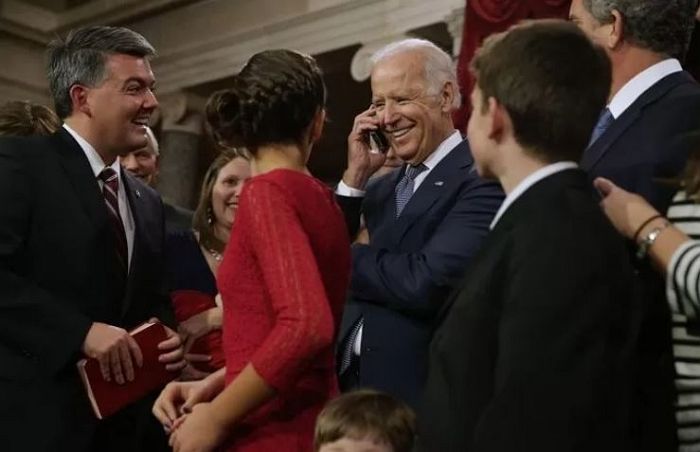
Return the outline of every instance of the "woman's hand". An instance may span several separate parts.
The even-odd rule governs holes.
[[[194,406],[190,414],[186,415],[182,421],[178,423],[177,427],[170,436],[169,444],[175,452],[206,452],[214,450],[223,443],[226,438],[226,429],[224,424],[217,419],[209,403],[201,403]]]
[[[199,338],[216,329],[221,329],[222,323],[222,309],[217,306],[204,311],[193,316],[181,323],[178,329],[179,333],[183,339],[184,343],[184,350],[187,354],[195,341]]]
[[[610,220],[615,228],[625,237],[629,239],[635,239],[634,235],[642,224],[653,216],[658,215],[657,211],[639,195],[628,192],[617,186],[609,180],[598,176],[594,181],[594,185],[603,198],[601,205],[606,215]]]
[[[209,402],[223,389],[224,381],[224,368],[202,380],[193,382],[171,382],[165,387],[157,399],[152,409],[152,413],[161,423],[167,431],[172,431],[176,422],[182,415],[190,412],[194,406],[200,403]]]

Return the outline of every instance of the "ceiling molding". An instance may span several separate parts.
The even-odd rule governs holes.
[[[252,54],[269,48],[290,48],[311,54],[321,53],[351,45],[375,42],[393,36],[401,35],[413,29],[445,21],[454,10],[464,7],[463,0],[353,0],[339,3],[335,6],[289,18],[275,23],[247,30],[227,31],[212,30],[197,41],[191,42],[159,57],[154,64],[160,92],[170,92],[229,76],[235,73]]]

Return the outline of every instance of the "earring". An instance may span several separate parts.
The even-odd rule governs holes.
[[[213,215],[211,207],[210,206],[207,210],[207,223],[211,226],[213,225],[214,221]]]

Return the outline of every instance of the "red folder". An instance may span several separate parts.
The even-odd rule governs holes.
[[[93,358],[82,359],[77,363],[78,371],[84,384],[89,400],[98,419],[103,419],[115,413],[126,406],[144,397],[151,392],[165,385],[177,376],[177,372],[168,371],[163,363],[158,362],[158,356],[162,353],[156,346],[167,338],[167,334],[163,325],[159,323],[145,323],[130,332],[132,336],[139,346],[143,356],[143,364],[140,368],[134,364],[135,379],[120,385],[113,380],[109,382],[105,381],[100,370],[99,362]]]

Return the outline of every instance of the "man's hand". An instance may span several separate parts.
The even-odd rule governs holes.
[[[369,178],[383,165],[386,158],[386,154],[372,150],[369,142],[368,135],[369,131],[375,130],[380,132],[380,123],[373,106],[361,113],[355,118],[352,130],[348,137],[348,167],[343,176],[343,182],[348,186],[356,189],[363,190]]]
[[[112,377],[118,384],[122,384],[126,381],[134,381],[134,361],[138,367],[142,367],[142,354],[138,345],[125,329],[98,322],[94,322],[90,328],[82,346],[82,350],[85,355],[98,360],[104,381],[111,381]]]
[[[159,362],[166,363],[166,369],[170,371],[181,371],[187,364],[184,358],[183,344],[179,335],[167,326],[163,325],[165,329],[168,338],[158,344],[158,349],[162,352],[158,358]],[[148,322],[159,322],[158,318],[151,318]]]

